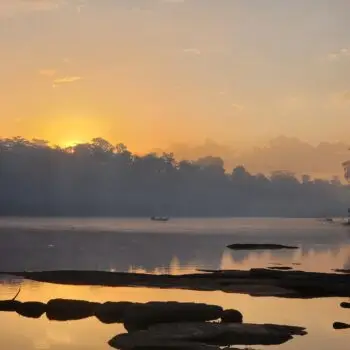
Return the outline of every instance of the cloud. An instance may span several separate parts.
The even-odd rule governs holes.
[[[58,9],[64,6],[72,6],[76,8],[79,13],[81,9],[85,4],[85,0],[0,0],[0,17],[11,17],[18,14],[24,14],[29,13],[35,11],[50,11]]]
[[[201,53],[201,51],[197,48],[187,48],[183,50],[186,53],[197,55],[200,55]]]
[[[332,62],[337,61],[345,57],[349,57],[350,59],[350,49],[348,48],[341,48],[341,49],[335,52],[329,53],[327,57],[328,60]]]
[[[56,73],[56,70],[52,69],[43,69],[39,71],[39,74],[43,76],[49,77],[53,77]]]
[[[56,87],[58,85],[67,84],[79,81],[83,78],[82,77],[76,76],[65,76],[67,77],[59,78],[55,79],[53,82],[53,87]]]
[[[244,108],[244,106],[239,104],[234,103],[231,105],[233,109],[240,111],[242,111]]]

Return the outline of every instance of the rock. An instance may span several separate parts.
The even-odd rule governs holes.
[[[114,344],[113,338],[109,343],[110,346],[121,350],[128,349],[137,350],[135,349],[144,350],[223,350],[219,346],[211,345],[200,343],[188,341],[164,340],[144,340],[141,342],[135,342],[132,347],[127,347],[121,348],[119,344]],[[122,339],[119,339],[118,342],[123,341]]]
[[[135,305],[135,303],[129,302],[107,302],[105,303],[97,306],[95,311],[95,315],[97,319],[103,323],[107,324],[118,323],[123,323],[125,314],[130,307],[134,305]]]
[[[350,303],[348,302],[343,302],[339,305],[343,308],[350,308]]]
[[[207,273],[199,273],[180,275],[162,275],[92,271],[56,271],[34,272],[14,272],[13,275],[36,281],[74,285],[98,285],[116,287],[146,287],[211,291],[223,291],[229,293],[242,293],[254,296],[274,296],[288,298],[348,297],[350,297],[350,274],[322,273],[299,271],[284,271],[265,269],[252,269],[247,271],[239,270],[220,270]],[[10,304],[5,304],[4,307],[10,307]]]
[[[148,302],[150,303],[134,305],[132,307],[128,308],[124,316],[124,326],[128,331],[132,331],[146,329],[150,326],[159,323],[191,322],[216,320],[221,317],[223,310],[220,306],[194,303],[164,302]]]
[[[240,345],[277,345],[282,344],[293,338],[294,335],[306,335],[304,328],[298,327],[263,324],[249,324],[231,323],[227,324],[219,323],[214,323],[198,322],[196,323],[184,323],[160,324],[152,326],[147,330],[137,331],[126,334],[118,335],[109,341],[109,345],[121,350],[138,349],[146,349],[157,348],[161,343],[167,344],[168,348],[172,344],[182,342],[193,342],[193,345],[217,345],[221,346]]]
[[[45,313],[46,309],[46,304],[39,302],[23,302],[25,303],[20,303],[17,308],[16,311],[19,315],[29,318],[33,318],[35,319],[39,318]]]
[[[298,247],[294,246],[289,246],[277,244],[230,244],[232,245],[228,245],[227,247],[234,250],[269,250],[288,249],[298,249]]]
[[[47,304],[47,309],[46,314],[48,319],[58,321],[78,320],[86,318],[95,315],[95,310],[99,304],[86,301],[79,300],[59,299],[52,299]]]
[[[333,324],[333,328],[337,330],[344,329],[348,329],[350,328],[350,324],[348,324],[340,322],[334,322]]]
[[[21,302],[14,300],[3,300],[5,301],[0,301],[0,311],[9,312],[15,312],[20,304],[21,304]]]
[[[275,266],[271,267],[268,267],[268,269],[273,270],[279,270],[284,271],[293,270],[293,268],[292,267],[284,266]]]
[[[231,309],[233,310],[226,310],[222,313],[221,318],[221,322],[224,323],[242,323],[243,321],[243,315],[237,310]]]

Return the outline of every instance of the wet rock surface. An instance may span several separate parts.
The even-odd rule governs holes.
[[[350,297],[350,274],[308,272],[291,270],[292,271],[283,271],[267,269],[252,269],[247,271],[235,270],[222,270],[191,274],[179,275],[161,275],[92,271],[58,271],[36,272],[14,272],[13,275],[37,281],[73,285],[95,285],[117,287],[141,287],[185,289],[189,290],[222,291],[229,293],[237,293],[248,294],[252,296],[272,296],[290,298],[346,297]]]
[[[47,303],[46,308],[46,314],[48,319],[58,321],[78,320],[93,316],[96,308],[99,304],[81,300],[57,299],[52,299]]]
[[[212,345],[222,346],[241,345],[277,345],[282,344],[290,340],[296,335],[306,335],[305,329],[300,327],[272,325],[268,324],[258,325],[259,324],[219,323],[210,323],[206,322],[196,323],[190,323],[183,322],[172,324],[159,324],[151,327],[146,330],[138,331],[119,335],[110,340],[109,343],[112,347],[123,350],[132,349],[156,348],[164,344],[167,346],[178,346],[182,343],[192,342],[195,350],[195,346]]]
[[[131,307],[136,305],[138,303],[126,302],[107,302],[97,306],[95,310],[95,315],[97,319],[101,322],[106,324],[119,323],[123,323],[124,321],[125,315]]]
[[[124,326],[128,331],[132,331],[146,329],[155,324],[160,323],[192,322],[201,321],[207,321],[219,319],[222,316],[223,310],[220,306],[195,303],[163,302],[152,302],[144,304],[136,304],[129,308],[125,314],[124,321]]]
[[[28,318],[32,318],[36,319],[41,317],[46,311],[46,309],[47,305],[43,303],[39,302],[25,302],[23,303],[19,303],[15,311],[20,315]]]
[[[350,324],[345,323],[341,322],[334,322],[333,324],[333,328],[337,330],[345,329],[349,329],[350,328]]]
[[[345,308],[350,309],[350,302],[343,302],[339,305],[343,308]]]
[[[237,310],[233,310],[224,310],[221,316],[221,322],[224,323],[242,323],[243,321],[243,316],[241,312]]]

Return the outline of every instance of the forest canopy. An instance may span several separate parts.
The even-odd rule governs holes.
[[[159,215],[182,216],[271,216],[294,217],[318,217],[330,215],[344,215],[350,204],[350,195],[349,186],[343,184],[336,178],[327,180],[313,179],[306,174],[299,179],[291,172],[278,171],[268,175],[262,174],[251,174],[243,165],[237,164],[232,170],[224,168],[223,160],[213,154],[198,159],[177,161],[172,153],[138,155],[131,153],[124,144],[114,145],[102,138],[95,138],[90,142],[66,148],[51,145],[46,141],[34,139],[30,141],[20,137],[0,140],[0,215],[37,216],[146,216]],[[350,162],[344,162],[345,176],[350,173]]]

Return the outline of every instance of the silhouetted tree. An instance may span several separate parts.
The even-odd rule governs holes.
[[[314,216],[342,214],[350,201],[349,193],[338,179],[324,180],[314,180],[306,174],[300,180],[290,172],[275,172],[268,176],[261,174],[252,175],[242,166],[235,167],[231,173],[226,172],[222,158],[212,156],[202,157],[196,160],[176,161],[173,153],[137,155],[130,152],[124,144],[113,145],[103,138],[95,138],[89,143],[78,144],[73,147],[63,148],[52,146],[45,140],[30,140],[20,137],[0,139],[0,215],[32,215],[43,216],[47,215],[74,216],[139,216],[162,215],[193,216]],[[342,164],[349,175],[350,162]]]

